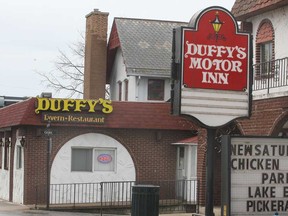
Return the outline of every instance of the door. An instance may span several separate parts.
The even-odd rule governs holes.
[[[195,197],[197,185],[197,145],[181,145],[177,147],[177,158],[176,177],[177,182],[176,186],[177,190],[177,197],[189,201],[194,200],[195,202]]]

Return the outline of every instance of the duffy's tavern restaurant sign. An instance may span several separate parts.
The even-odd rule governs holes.
[[[110,114],[113,110],[112,101],[100,98],[97,100],[73,99],[48,98],[37,98],[35,113],[37,114],[41,113],[43,122],[50,122],[69,123],[104,124],[105,120],[105,114]]]
[[[173,63],[178,66],[172,68],[172,76],[174,80],[174,98],[176,98],[173,109],[174,114],[188,115],[194,117],[207,126],[214,127],[221,126],[239,117],[249,117],[250,113],[250,108],[251,80],[249,74],[251,64],[250,47],[250,34],[239,32],[237,23],[233,16],[225,9],[221,7],[210,7],[193,16],[188,27],[182,27],[177,29],[174,37],[174,54],[175,58]]]

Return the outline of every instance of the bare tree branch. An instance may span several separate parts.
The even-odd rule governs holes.
[[[60,50],[57,59],[54,63],[55,69],[48,72],[41,72],[35,71],[43,78],[41,82],[48,87],[52,89],[57,93],[65,93],[66,97],[70,98],[73,97],[83,97],[84,72],[85,43],[85,39],[83,35],[84,34],[80,34],[80,39],[79,41],[68,46],[69,55],[64,52],[65,51]],[[109,85],[106,85],[106,93],[105,98],[108,99],[110,98],[109,89]]]

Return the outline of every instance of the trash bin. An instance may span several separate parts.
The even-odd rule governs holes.
[[[149,185],[136,185],[132,187],[132,203],[131,216],[158,216],[159,214],[159,186]]]

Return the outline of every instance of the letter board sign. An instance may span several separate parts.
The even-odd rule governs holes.
[[[280,215],[287,215],[288,207],[288,139],[279,137],[237,137],[223,136],[222,143],[221,159],[222,180],[221,178],[222,204],[222,216],[228,216],[233,215],[237,216],[254,215],[274,215],[276,212]]]
[[[237,118],[250,116],[251,86],[251,76],[252,72],[251,67],[250,35],[247,33],[239,32],[237,22],[229,11],[221,7],[210,7],[193,16],[188,27],[180,27],[175,30],[173,47],[172,68],[172,77],[173,81],[172,88],[172,99],[173,113],[191,116],[197,119],[206,126],[215,127],[221,126]]]

